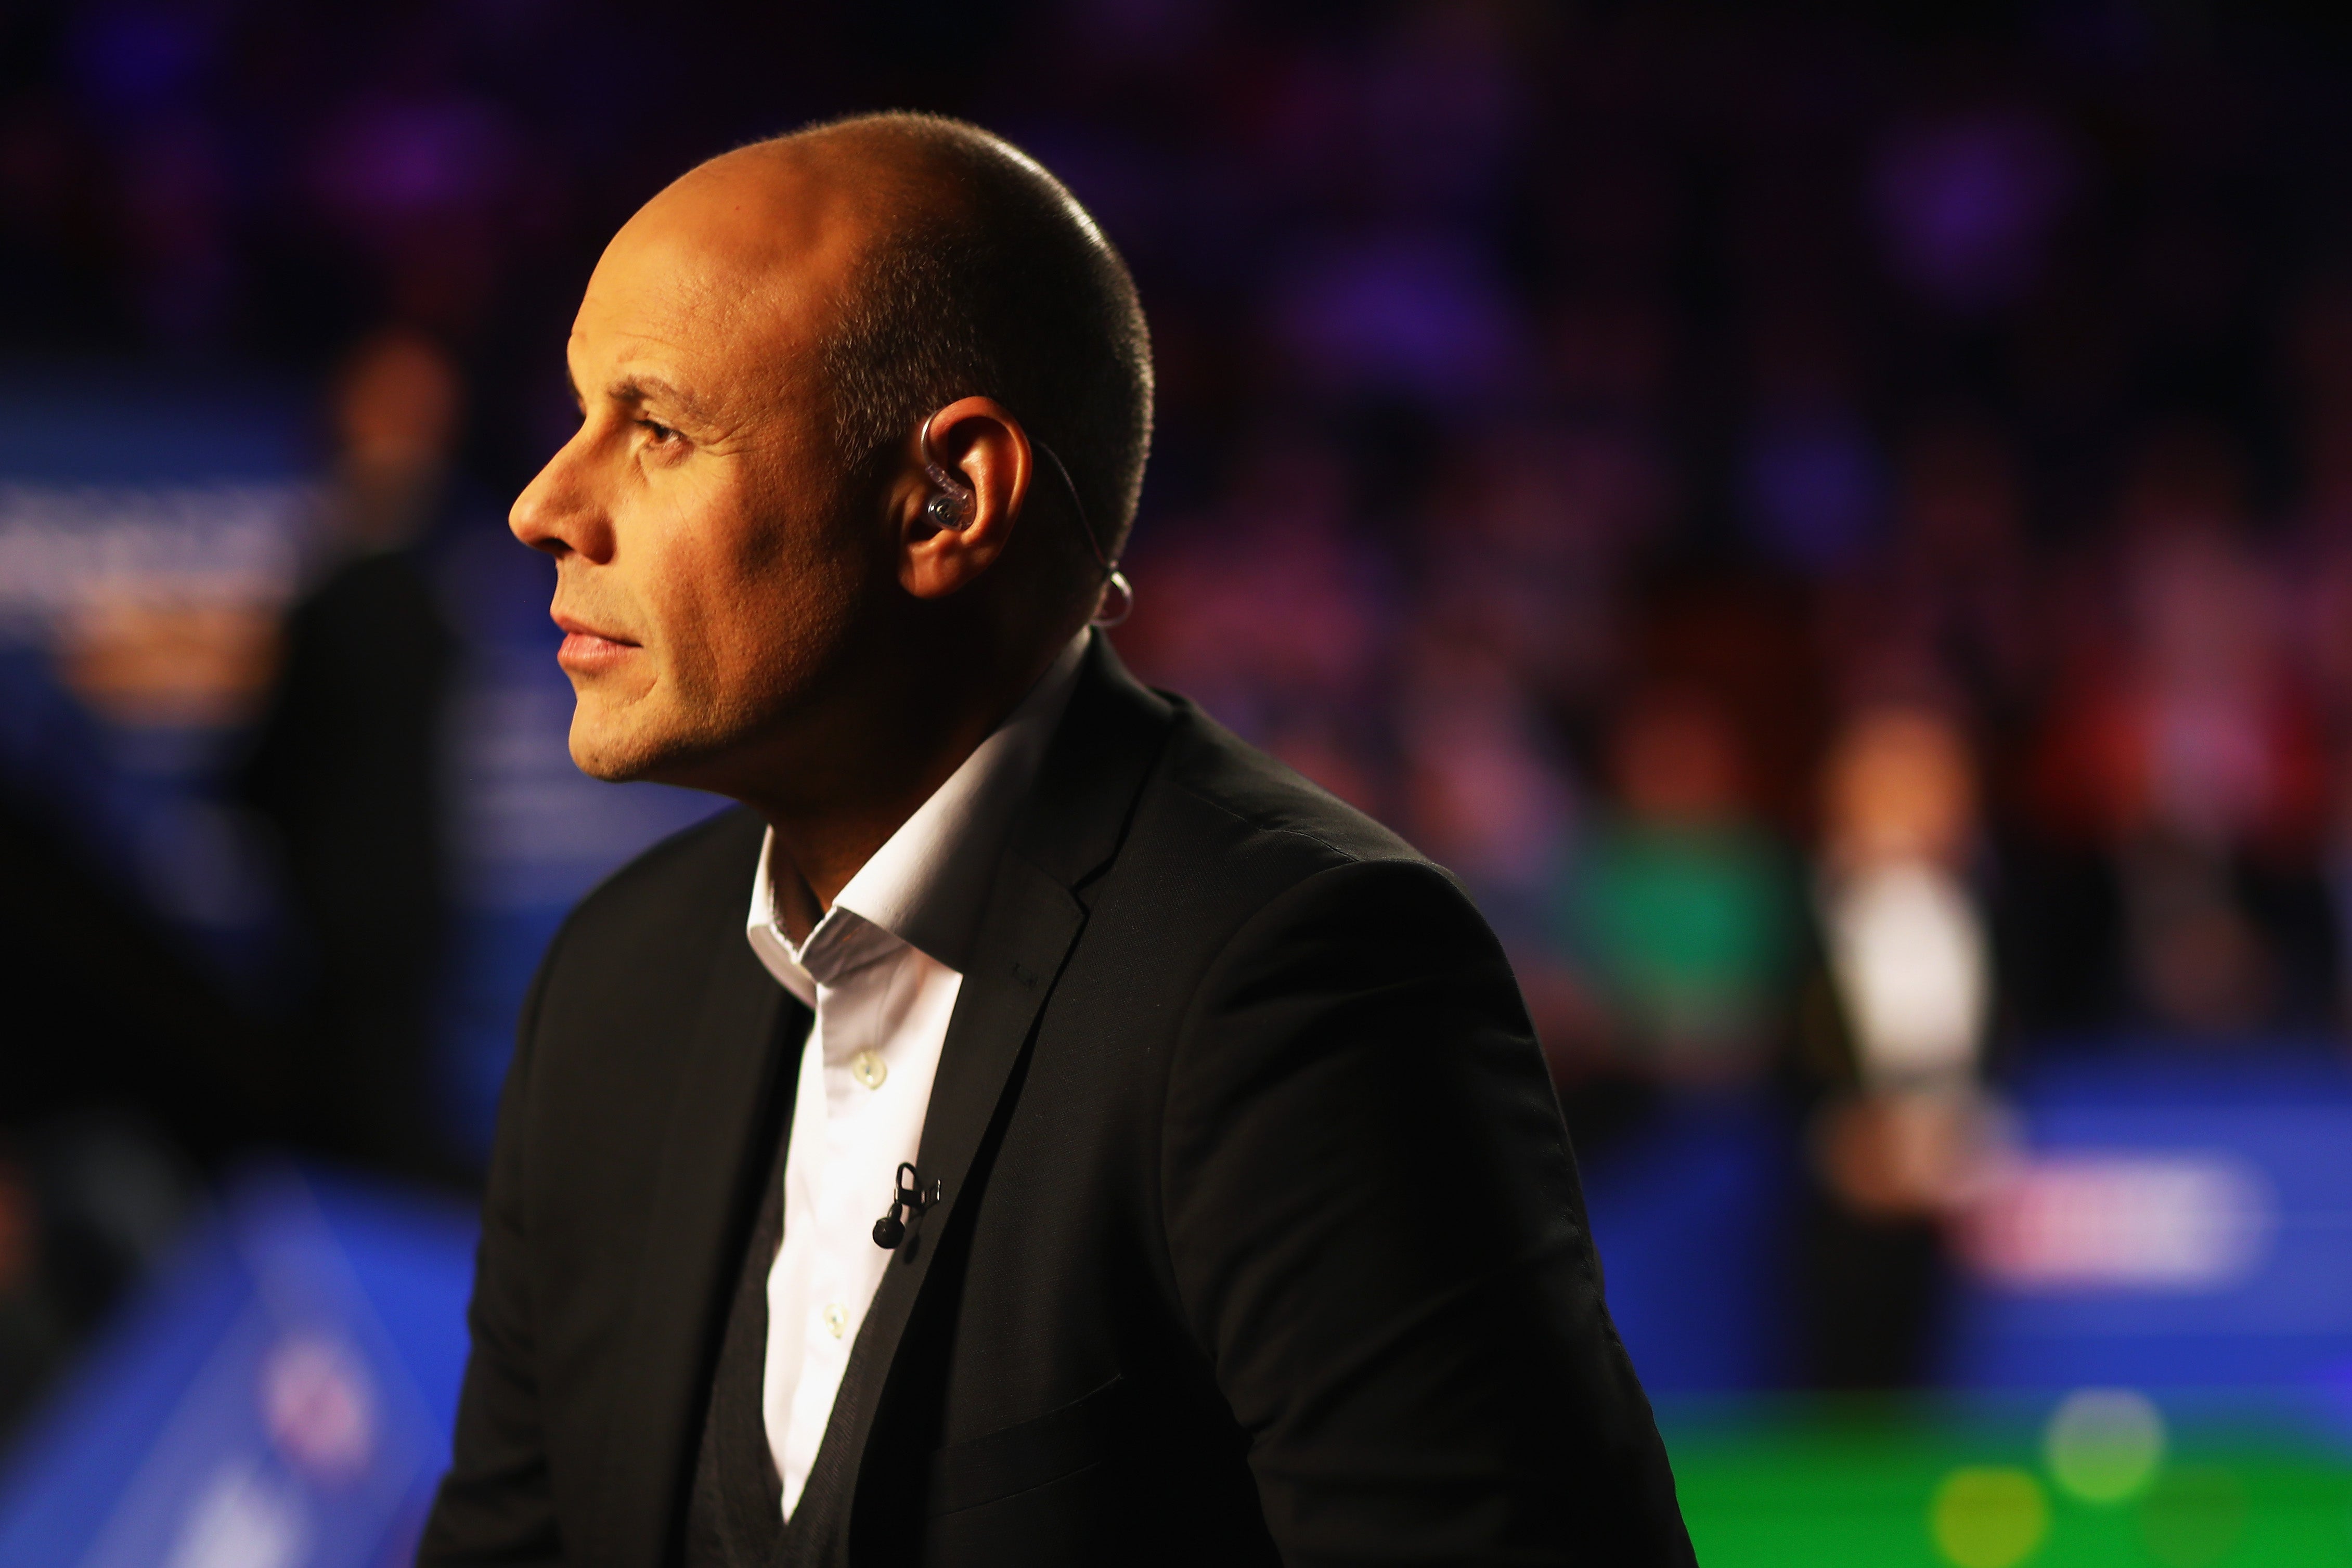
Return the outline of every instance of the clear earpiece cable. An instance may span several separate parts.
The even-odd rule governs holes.
[[[1046,457],[1061,478],[1095,559],[1104,573],[1104,600],[1092,618],[1092,623],[1108,629],[1124,622],[1132,612],[1135,597],[1133,587],[1115,560],[1106,558],[1072,477],[1059,455],[1043,442],[1032,437],[1031,445]]]

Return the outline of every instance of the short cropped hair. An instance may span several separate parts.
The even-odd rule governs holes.
[[[1115,562],[1134,519],[1151,434],[1153,381],[1148,329],[1129,268],[1081,205],[1055,176],[1005,141],[964,121],[920,113],[887,113],[832,121],[796,135],[845,131],[909,147],[912,180],[892,202],[821,354],[835,400],[836,439],[854,467],[868,471],[889,458],[929,414],[961,397],[982,394],[1001,402],[1066,464],[1097,549]],[[1030,494],[1062,490],[1049,460],[1038,463]]]

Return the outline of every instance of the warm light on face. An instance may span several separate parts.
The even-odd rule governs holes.
[[[566,351],[582,409],[581,427],[519,498],[510,519],[517,537],[556,558],[559,581],[551,612],[567,635],[559,658],[577,694],[571,751],[581,768],[605,779],[646,779],[724,789],[726,770],[799,705],[841,643],[874,561],[845,518],[845,478],[830,444],[825,403],[807,388],[814,332],[808,319],[824,295],[800,268],[763,252],[746,258],[727,225],[743,223],[691,178],[647,206],[612,244],[592,278]]]

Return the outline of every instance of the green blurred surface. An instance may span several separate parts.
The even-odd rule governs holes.
[[[2279,1413],[2166,1409],[2169,1437],[2164,1461],[2145,1490],[2121,1502],[2092,1503],[2069,1496],[2054,1482],[2042,1446],[2042,1423],[2054,1401],[1996,1410],[1786,1404],[1661,1409],[1685,1517],[1704,1568],[2297,1568],[2308,1564],[2352,1565],[2352,1454],[2313,1425]],[[1932,1518],[1938,1489],[1955,1471],[1988,1467],[2030,1473],[2047,1503],[2047,1527],[2030,1552],[1969,1561],[1939,1546]]]

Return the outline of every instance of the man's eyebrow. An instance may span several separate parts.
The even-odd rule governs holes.
[[[657,376],[634,373],[612,384],[606,394],[614,401],[631,404],[641,404],[649,400],[657,399],[675,406],[689,415],[703,416],[706,412],[700,401],[688,392]]]

